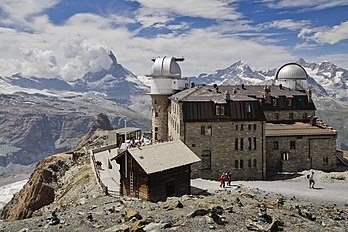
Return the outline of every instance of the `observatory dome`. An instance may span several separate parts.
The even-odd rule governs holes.
[[[152,67],[152,72],[151,76],[154,77],[175,77],[180,78],[181,76],[181,71],[180,66],[176,63],[177,60],[182,61],[174,57],[158,57],[160,58],[156,58]]]
[[[275,79],[278,80],[307,80],[307,74],[304,68],[300,65],[296,63],[289,63],[282,66],[282,67],[278,69]]]

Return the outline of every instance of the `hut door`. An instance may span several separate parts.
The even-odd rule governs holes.
[[[166,187],[166,197],[174,196],[175,192],[175,180],[169,180],[168,182],[167,180]]]

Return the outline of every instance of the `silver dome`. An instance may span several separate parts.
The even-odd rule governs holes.
[[[296,63],[289,63],[282,66],[282,67],[278,69],[275,79],[278,80],[307,80],[307,74],[304,68],[300,65]]]
[[[175,77],[180,78],[181,76],[181,71],[180,67],[177,63],[176,61],[181,61],[181,59],[180,58],[170,57],[159,57],[154,60],[154,63],[152,67],[152,72],[151,76],[154,77]]]

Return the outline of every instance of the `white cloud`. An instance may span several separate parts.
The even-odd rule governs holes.
[[[285,29],[293,31],[299,30],[310,25],[310,21],[309,20],[305,20],[295,21],[291,19],[285,19],[283,20],[277,20],[268,22],[258,25],[258,27],[262,30],[273,28],[281,29]]]
[[[336,25],[331,28],[324,27],[318,28],[312,28],[314,29],[306,28],[302,29],[298,36],[303,39],[307,41],[315,41],[316,43],[323,44],[330,44],[332,45],[344,40],[348,39],[348,21],[344,22],[339,25]]]
[[[348,5],[348,4],[347,0],[329,0],[331,1],[323,0],[273,0],[266,0],[262,2],[266,2],[268,6],[272,8],[293,8],[291,7],[305,8],[308,10],[318,10],[336,7],[339,6],[344,6]]]

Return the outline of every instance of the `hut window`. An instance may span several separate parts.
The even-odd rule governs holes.
[[[155,117],[158,117],[158,112],[155,112]]]
[[[273,141],[273,150],[278,150],[279,149],[279,145],[278,141]]]
[[[154,104],[157,104],[157,100],[154,100]]]
[[[254,142],[254,150],[258,149],[257,148],[257,138],[255,137],[253,138]]]
[[[235,125],[235,130],[238,130],[238,124]]]
[[[248,124],[248,130],[251,130],[251,124]]]
[[[290,141],[290,149],[296,149],[296,141]]]
[[[243,169],[244,167],[244,160],[240,160],[240,169]]]
[[[212,126],[207,126],[207,129],[206,134],[208,135],[212,135]]]
[[[207,135],[211,136],[212,134],[212,126],[210,125],[206,127],[205,126],[201,126],[201,135]]]
[[[257,125],[255,124],[253,126],[255,131],[256,129],[257,131]]]
[[[202,170],[211,170],[211,151],[209,150],[203,150],[202,153],[202,157],[201,164],[202,166],[201,165]]]
[[[235,150],[238,151],[238,138],[235,138]]]
[[[241,124],[240,129],[242,132],[244,129],[243,124]]]
[[[241,138],[240,141],[240,150],[243,150],[244,145],[243,142],[243,138]]]
[[[250,136],[248,139],[248,149],[251,150],[252,148],[251,149],[252,143],[252,139]]]
[[[225,106],[220,104],[216,104],[216,115],[225,115]]]

